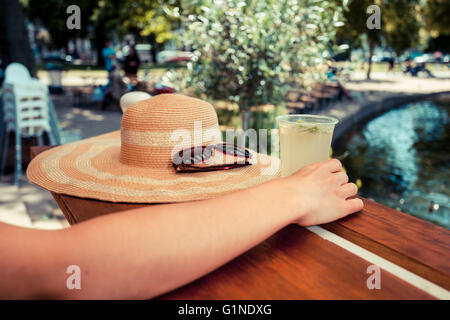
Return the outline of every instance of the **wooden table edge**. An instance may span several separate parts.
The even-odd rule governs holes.
[[[450,291],[450,275],[436,268],[436,261],[423,261],[420,256],[415,256],[408,255],[400,250],[382,243],[376,239],[370,238],[352,226],[350,227],[340,220],[328,224],[322,225],[323,228],[376,254],[444,288]],[[76,197],[51,192],[55,200],[62,210],[71,225],[84,220],[76,216],[67,204],[65,199],[76,200]],[[53,147],[54,146],[40,146],[38,147],[31,147],[31,155],[33,159],[38,154]],[[428,228],[441,228],[425,221],[419,219],[419,222]],[[362,198],[366,206],[381,205],[372,201]],[[400,214],[396,210],[383,206],[390,214],[395,215]],[[402,213],[404,219],[417,219],[413,222],[418,223],[418,219]],[[445,232],[450,242],[450,231],[442,228]],[[351,219],[358,219],[358,216],[354,215]],[[364,215],[364,209],[359,215]],[[446,257],[437,257],[444,259]],[[446,251],[449,256],[450,252]]]

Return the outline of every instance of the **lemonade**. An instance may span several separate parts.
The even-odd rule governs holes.
[[[285,115],[277,118],[280,132],[280,148],[281,170],[281,176],[285,177],[290,175],[299,169],[310,164],[321,161],[327,160],[329,156],[334,128],[338,120],[334,118],[322,116],[310,115]]]

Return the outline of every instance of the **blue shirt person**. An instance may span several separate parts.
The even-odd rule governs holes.
[[[109,72],[113,71],[114,67],[115,67],[114,62],[114,61],[116,58],[114,49],[111,46],[111,44],[108,40],[105,44],[105,46],[102,51],[102,55],[104,59],[105,63],[105,69]]]

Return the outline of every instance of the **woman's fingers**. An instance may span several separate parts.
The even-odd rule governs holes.
[[[351,197],[356,195],[358,190],[357,186],[353,183],[347,183],[343,185],[341,185],[338,189],[338,194],[346,199],[347,198]]]
[[[347,210],[348,208],[348,214],[349,214],[360,211],[363,209],[364,205],[362,200],[358,198],[352,198],[354,199],[350,199],[346,200]]]
[[[326,164],[327,164],[327,169],[331,172],[333,173],[342,171],[342,165],[340,161],[336,159],[331,159],[329,160],[328,160]]]
[[[341,171],[333,174],[333,178],[337,185],[340,186],[347,184],[348,180],[349,179],[347,174],[345,172]]]

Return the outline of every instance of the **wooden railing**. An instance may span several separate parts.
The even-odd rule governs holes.
[[[372,263],[363,257],[321,237],[305,228],[292,225],[285,228],[253,249],[210,274],[161,298],[170,299],[414,299],[418,298],[431,299],[438,297],[432,291],[400,276],[383,269],[381,290],[369,290],[366,284],[368,276],[366,269]],[[450,231],[432,224],[363,198],[365,204],[364,209],[360,212],[321,227],[403,269],[439,288],[446,297],[450,286]],[[52,193],[54,197],[70,224],[75,224],[102,215],[142,207],[144,204],[113,203]],[[50,147],[32,147],[32,157]]]

